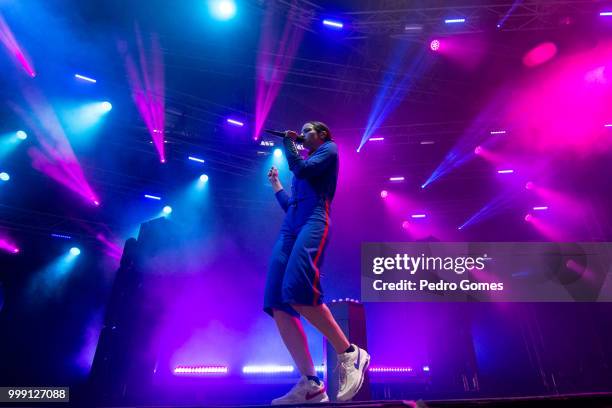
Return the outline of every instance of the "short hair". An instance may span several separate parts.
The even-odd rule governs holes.
[[[318,133],[325,131],[327,134],[327,138],[326,136],[325,141],[328,141],[332,140],[332,136],[328,126],[322,122],[318,121],[309,121],[308,123],[312,125],[314,130]]]

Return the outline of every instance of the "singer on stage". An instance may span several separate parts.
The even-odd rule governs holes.
[[[264,302],[264,310],[273,317],[283,340],[302,376],[298,383],[285,395],[272,401],[272,404],[314,403],[329,401],[324,385],[316,374],[301,321],[300,315],[304,317],[328,339],[338,354],[340,383],[337,399],[343,401],[350,400],[361,388],[370,357],[366,351],[349,342],[322,299],[323,295],[319,269],[330,226],[330,207],[336,188],[339,168],[338,147],[332,139],[330,129],[322,122],[309,122],[304,124],[300,135],[293,131],[287,131],[283,140],[285,156],[293,176],[290,196],[284,189],[279,180],[277,168],[271,167],[268,176],[278,201],[286,214],[278,239],[274,247],[266,282]],[[303,160],[296,147],[298,137],[308,152],[308,157]]]

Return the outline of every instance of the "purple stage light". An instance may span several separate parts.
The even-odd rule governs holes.
[[[371,367],[367,370],[372,373],[409,373],[413,371],[414,370],[410,367]]]
[[[406,230],[408,230],[410,227],[410,223],[407,221],[403,221],[402,224],[402,228]]]
[[[388,197],[388,191],[386,190],[382,190],[380,194],[381,198],[383,198],[383,199]]]
[[[416,219],[421,219],[426,218],[426,214],[413,214],[412,213],[411,218]]]
[[[199,375],[216,374],[227,374],[229,370],[227,366],[205,365],[207,366],[177,366],[174,370],[174,375],[189,374]]]
[[[15,38],[10,28],[4,19],[2,15],[0,15],[0,41],[6,48],[10,56],[12,56],[21,67],[30,77],[34,78],[36,74],[33,66]]]
[[[474,153],[477,155],[481,154],[483,150],[484,149],[480,146],[478,146],[474,149]]]
[[[430,367],[428,366],[423,366],[422,368],[424,372],[428,372],[430,371]]]
[[[231,124],[235,126],[242,127],[244,126],[244,123],[240,121],[234,119],[228,118],[226,119],[227,123]]]
[[[323,25],[333,28],[338,29],[342,29],[343,27],[343,23],[338,21],[326,19],[323,20]]]
[[[191,156],[188,157],[189,160],[194,161],[200,163],[205,163],[205,160],[203,159]]]
[[[18,247],[7,237],[3,236],[0,235],[0,250],[2,250],[9,253],[16,254],[20,251]]]
[[[165,83],[163,54],[156,35],[150,35],[150,49],[148,54],[140,32],[137,27],[136,32],[137,57],[128,52],[127,47],[121,51],[125,60],[128,80],[131,90],[132,97],[152,139],[161,163],[166,163],[164,142],[165,118]]]
[[[490,131],[490,134],[493,135],[502,134],[506,134],[506,131],[504,130],[499,130],[495,131]]]
[[[242,374],[268,374],[289,373],[293,373],[295,369],[292,365],[249,365],[242,367]]]
[[[533,216],[530,214],[526,214],[528,215],[525,215],[524,219],[526,222],[530,222],[532,220]]]
[[[534,211],[543,211],[548,210],[548,206],[536,206],[532,208]]]
[[[603,17],[608,17],[612,16],[612,11],[603,11],[605,12],[600,12],[599,15]]]
[[[530,181],[525,184],[525,189],[530,190],[534,188],[534,183]]]
[[[72,239],[72,237],[67,235],[54,233],[51,233],[50,235],[55,238],[66,239]]]
[[[74,76],[75,78],[86,82],[93,83],[97,83],[97,81],[95,79],[78,74],[75,74]]]
[[[440,42],[438,39],[435,39],[430,42],[430,49],[433,51],[438,51],[440,48],[441,43]]]
[[[367,140],[371,141],[384,141],[384,137],[372,137]]]
[[[425,140],[420,142],[421,145],[431,145],[435,144],[435,141],[429,140]]]
[[[453,19],[445,19],[445,24],[450,24],[463,23],[467,20],[464,18],[455,18]]]
[[[395,177],[391,177],[390,176],[389,181],[396,182],[404,181],[405,179],[405,177],[401,176],[397,176]]]
[[[144,194],[144,197],[150,199],[155,200],[159,200],[157,201],[161,200],[161,197],[147,194]]]
[[[500,174],[510,174],[514,173],[514,170],[510,169],[504,169],[502,170],[498,170],[497,173]]]

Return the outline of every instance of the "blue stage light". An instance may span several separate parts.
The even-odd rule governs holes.
[[[202,183],[206,183],[209,179],[209,177],[205,174],[203,174],[199,177],[199,181]]]
[[[0,175],[0,180],[2,181],[6,181],[10,180],[10,176],[9,174],[5,172],[1,172]]]
[[[281,149],[277,148],[274,151],[274,157],[282,157],[283,153]]]
[[[26,140],[27,138],[27,133],[25,131],[21,130],[20,130],[16,132],[16,137],[21,140]]]
[[[209,11],[214,18],[220,20],[224,21],[232,19],[236,14],[236,3],[232,0],[208,0],[208,5]]]
[[[70,250],[70,254],[73,256],[77,256],[80,255],[81,251],[80,249],[76,247],[72,247]]]
[[[165,206],[162,211],[166,215],[170,215],[168,214],[172,213],[172,207],[170,206]]]
[[[110,112],[108,111],[112,110],[112,104],[110,102],[104,101],[106,102],[102,102],[101,106],[104,112]]]

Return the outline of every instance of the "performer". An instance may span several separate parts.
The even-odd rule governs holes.
[[[304,317],[329,340],[338,354],[339,388],[337,398],[341,401],[350,400],[361,388],[370,357],[366,351],[349,342],[322,299],[323,294],[320,281],[319,266],[328,236],[330,205],[336,189],[339,166],[337,145],[332,139],[330,129],[322,122],[307,122],[302,128],[303,145],[309,152],[308,158],[304,159],[299,155],[295,142],[299,136],[295,131],[286,131],[283,141],[285,154],[293,176],[291,197],[283,188],[279,180],[277,168],[272,167],[268,175],[277,199],[286,214],[278,239],[274,247],[265,287],[264,310],[273,317],[284,342],[302,376],[298,383],[285,395],[272,401],[272,404],[314,403],[330,401],[321,380],[317,377],[300,317]]]

